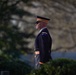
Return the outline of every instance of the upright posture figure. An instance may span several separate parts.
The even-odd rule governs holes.
[[[35,68],[38,69],[39,68],[41,64],[48,62],[51,58],[51,53],[52,41],[51,37],[47,28],[48,21],[50,20],[50,19],[39,16],[37,16],[36,29],[39,29],[39,32],[35,40]]]

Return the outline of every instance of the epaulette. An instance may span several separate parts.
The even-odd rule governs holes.
[[[42,32],[42,35],[47,35],[47,32]]]

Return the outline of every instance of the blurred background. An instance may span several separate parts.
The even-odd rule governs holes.
[[[9,59],[16,60],[21,56],[19,55],[26,55],[28,53],[33,53],[34,51],[34,41],[38,31],[35,28],[36,17],[37,15],[46,17],[51,19],[50,20],[48,26],[49,31],[53,41],[52,46],[52,51],[66,52],[70,51],[75,52],[76,50],[76,1],[74,0],[0,0],[0,58],[1,56],[0,60],[5,57],[5,58]],[[22,56],[21,60],[23,58]]]

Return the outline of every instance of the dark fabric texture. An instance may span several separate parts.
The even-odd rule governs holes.
[[[35,40],[35,51],[40,51],[40,62],[44,62],[42,63],[48,62],[51,58],[51,51],[52,43],[52,39],[49,33],[47,28],[44,28],[37,36]]]

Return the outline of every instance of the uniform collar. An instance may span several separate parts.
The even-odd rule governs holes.
[[[39,33],[46,28],[48,27],[43,27],[45,28],[40,29]]]

